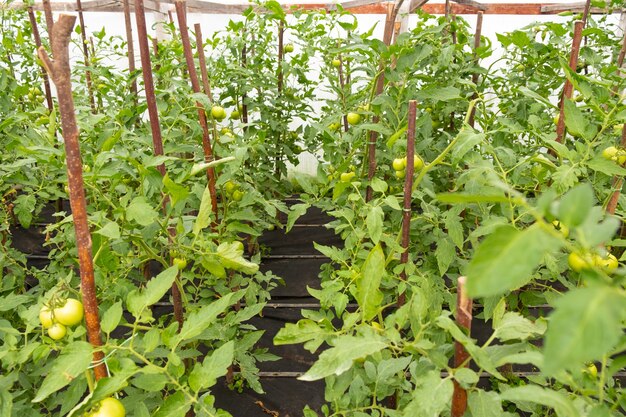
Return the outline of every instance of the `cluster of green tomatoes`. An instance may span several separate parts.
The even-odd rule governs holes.
[[[39,318],[42,325],[47,331],[48,336],[54,340],[61,340],[67,333],[67,327],[71,327],[77,325],[82,321],[84,314],[83,305],[79,300],[68,298],[52,308],[46,304],[40,309]]]
[[[402,179],[405,178],[406,174],[407,160],[406,156],[402,158],[397,158],[393,160],[392,165],[393,170],[394,168],[396,178]],[[424,168],[424,163],[420,156],[414,154],[413,167],[415,172],[419,171]]]

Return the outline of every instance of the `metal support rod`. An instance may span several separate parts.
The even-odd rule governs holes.
[[[557,135],[556,142],[562,142],[564,136],[565,128],[564,107],[566,99],[571,99],[573,91],[573,84],[566,78],[562,96],[560,102],[559,108],[560,108],[559,118],[557,126]],[[582,32],[584,24],[583,21],[576,21],[575,23],[572,48],[570,57],[569,66],[572,71],[576,71],[578,60],[582,36]]]
[[[175,4],[178,23],[188,72],[191,85],[194,93],[200,93],[201,91],[190,42],[187,24],[186,11],[186,4],[185,0],[176,0]],[[206,111],[200,102],[196,102],[196,106],[200,125],[202,130],[202,142],[205,162],[212,162],[214,158],[210,135],[206,115]],[[207,170],[208,187],[211,197],[212,210],[215,217],[213,222],[213,226],[217,225],[218,217],[218,210],[216,188],[216,177],[214,168],[210,166]],[[201,44],[198,48],[202,48]]]
[[[408,262],[409,254],[411,211],[412,194],[414,171],[416,115],[416,100],[410,100],[408,110],[408,126],[407,131],[406,172],[404,186],[404,196],[402,220],[402,236],[401,243],[403,250],[400,261],[405,267]],[[398,307],[404,305],[406,296],[404,292],[399,295],[397,303]],[[401,280],[406,281],[407,276],[404,268],[400,275]]]
[[[472,299],[467,296],[465,289],[466,277],[462,276],[458,278],[457,287],[457,300],[456,321],[460,328],[469,334],[471,330],[472,314]],[[460,417],[465,414],[467,407],[467,394],[466,390],[462,388],[456,380],[453,380],[454,388],[452,400],[451,417]],[[456,368],[461,367],[468,367],[470,357],[468,353],[460,342],[456,341],[455,346],[454,364]]]
[[[135,0],[135,12],[143,76],[145,92],[153,141],[153,147],[155,156],[163,155],[164,151],[154,88],[154,85],[151,68],[151,63],[143,0]],[[182,298],[178,282],[174,282],[172,289],[172,294],[175,318],[179,324],[179,331],[182,326],[184,321],[184,315],[182,303]],[[166,171],[164,164],[159,164],[157,168],[161,175],[165,177]],[[166,206],[169,202],[169,198],[167,194],[163,197],[163,210],[166,211]],[[172,229],[169,229],[169,239],[176,232]]]
[[[102,345],[101,334],[92,255],[92,245],[87,216],[87,210],[82,172],[82,162],[80,153],[79,134],[76,118],[72,90],[69,50],[71,35],[76,20],[75,16],[61,15],[57,23],[53,25],[53,30],[51,48],[53,52],[53,61],[42,46],[38,50],[38,54],[57,89],[59,110],[60,114],[65,148],[70,202],[75,230],[81,282],[81,294],[84,307],[88,339],[94,348],[93,361],[98,364],[94,367],[95,378],[98,380],[108,376],[106,365],[102,362],[104,357],[103,352],[99,349]]]

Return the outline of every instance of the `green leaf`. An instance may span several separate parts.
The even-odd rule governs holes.
[[[533,336],[541,336],[545,331],[545,325],[537,324],[532,322],[518,313],[514,312],[507,312],[498,322],[494,336],[502,341],[517,340],[525,340]]]
[[[180,185],[176,183],[170,179],[168,174],[166,174],[163,179],[163,183],[166,190],[171,200],[172,206],[176,206],[180,202],[185,200],[189,194],[189,191],[185,187]]]
[[[503,194],[497,195],[478,195],[459,193],[441,193],[436,195],[437,200],[444,203],[456,204],[463,203],[480,203],[484,202],[491,203],[509,203],[512,199],[508,197]]]
[[[32,301],[34,297],[27,295],[12,293],[4,297],[0,297],[0,312],[10,311],[14,309],[19,306]]]
[[[126,210],[126,216],[128,220],[135,221],[142,226],[147,226],[153,223],[157,218],[158,214],[147,201],[145,197],[140,196],[135,198],[134,198]]]
[[[568,227],[572,228],[581,225],[585,220],[589,214],[594,204],[594,193],[590,184],[587,183],[581,184],[572,189],[561,198],[558,208],[558,220]]]
[[[419,376],[417,380],[417,387],[414,389],[411,402],[406,407],[403,412],[403,417],[438,417],[445,409],[449,408],[453,392],[453,381],[449,378],[442,379],[438,371],[432,370],[424,374]]]
[[[584,138],[584,139],[591,140],[596,132],[592,125],[590,126],[584,115],[572,100],[568,99],[565,99],[564,108],[565,124],[568,130],[572,135]]]
[[[324,328],[321,323],[317,323],[309,319],[303,319],[295,323],[286,323],[283,328],[281,328],[274,338],[274,344],[278,345],[299,344],[314,340],[317,341],[316,348],[324,342],[326,338],[332,335],[333,333],[332,329]]]
[[[620,176],[626,176],[626,169],[617,164],[615,161],[605,159],[605,158],[599,156],[587,162],[587,166],[592,170],[602,173],[609,176],[619,175]]]
[[[172,266],[147,282],[145,289],[141,290],[134,290],[129,293],[126,301],[129,312],[136,318],[139,318],[143,310],[159,301],[169,290],[172,286],[178,273],[178,269],[176,266]]]
[[[104,226],[100,229],[94,232],[94,233],[99,234],[106,237],[110,239],[116,239],[120,238],[120,229],[118,224],[112,221],[110,221]]]
[[[379,311],[380,305],[383,300],[383,295],[380,289],[381,280],[385,270],[385,255],[379,243],[370,252],[363,266],[363,270],[356,282],[357,291],[356,296],[357,301],[361,309],[362,321],[370,321]]]
[[[366,219],[366,223],[369,235],[369,236],[374,244],[378,244],[382,235],[383,224],[383,220],[384,214],[381,207],[377,206],[369,209]]]
[[[437,243],[437,247],[435,251],[435,255],[437,262],[440,274],[443,275],[446,273],[449,267],[456,256],[456,247],[450,240],[445,237],[440,237]]]
[[[392,135],[389,138],[386,144],[388,148],[392,148],[396,141],[407,131],[408,127],[409,126],[404,125],[397,131]]]
[[[539,404],[554,409],[559,417],[580,417],[578,410],[570,400],[564,394],[534,385],[523,386],[512,388],[501,393],[500,396],[502,400],[507,401],[523,403],[528,402]]]
[[[81,341],[71,343],[63,348],[62,354],[55,360],[43,381],[32,402],[41,402],[49,396],[71,383],[74,379],[87,370],[91,363],[92,359],[92,347],[88,342]]]
[[[205,228],[210,225],[211,221],[212,205],[211,194],[208,187],[206,187],[203,193],[199,210],[196,220],[193,227],[193,234],[198,236],[201,231]]]
[[[183,391],[179,391],[167,397],[161,406],[153,416],[154,417],[184,417],[192,405],[192,400],[186,397],[185,393]]]
[[[334,346],[321,353],[318,360],[303,376],[299,377],[300,380],[308,381],[312,381],[321,379],[331,375],[340,375],[348,370],[352,365],[354,360],[361,359],[386,348],[387,344],[381,336],[377,335],[369,335],[368,337],[358,336],[342,336],[335,339],[333,343]]]
[[[498,392],[488,392],[481,390],[471,391],[470,390],[468,398],[468,407],[473,417],[500,417],[503,415],[503,411],[500,398]]]
[[[108,334],[112,332],[118,325],[121,319],[123,311],[121,301],[119,301],[114,304],[103,314],[101,322],[101,330]]]
[[[416,98],[421,99],[429,99],[437,101],[450,101],[463,98],[460,96],[461,92],[458,88],[450,86],[444,87],[432,86],[434,87],[427,87],[421,90],[416,94]]]
[[[186,319],[179,333],[172,338],[172,346],[176,346],[183,341],[191,339],[198,336],[211,325],[218,316],[223,313],[232,305],[242,298],[246,290],[241,290],[229,293],[221,298],[187,315]]]
[[[472,129],[464,129],[459,132],[458,136],[458,140],[455,147],[451,150],[451,158],[453,163],[456,164],[462,160],[466,153],[479,144],[485,140],[485,134],[477,132]]]
[[[255,274],[259,269],[259,265],[247,260],[243,257],[243,245],[239,242],[223,242],[218,247],[216,253],[221,264],[226,268],[240,271],[246,274]]]
[[[622,321],[626,315],[624,307],[624,296],[611,287],[591,287],[572,290],[556,301],[554,311],[550,318],[545,340],[545,358],[543,370],[548,374],[552,375],[563,369],[573,369],[581,367],[587,362],[600,359],[612,349],[619,341],[623,334]]]
[[[540,264],[546,254],[557,252],[563,244],[560,240],[541,228],[541,224],[535,224],[524,230],[520,231],[509,225],[499,227],[495,232],[485,239],[476,251],[473,258],[466,269],[468,294],[472,297],[484,297],[498,295],[521,287],[529,282],[532,278],[532,274]]]
[[[303,203],[301,204],[296,204],[291,207],[288,214],[288,218],[286,228],[287,234],[293,227],[298,218],[305,214],[310,206],[309,204]]]
[[[228,371],[228,367],[233,363],[234,357],[234,343],[232,339],[214,351],[211,355],[206,357],[201,365],[197,364],[189,376],[189,384],[192,389],[197,392],[203,389],[209,388],[215,384],[218,378],[224,376]]]
[[[548,99],[540,95],[526,87],[521,86],[518,90],[521,93],[526,96],[534,99],[541,102],[546,105],[552,108],[556,108],[556,106]]]

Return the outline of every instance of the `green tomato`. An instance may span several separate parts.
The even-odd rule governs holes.
[[[568,255],[568,264],[573,271],[579,272],[585,269],[589,269],[591,266],[593,261],[589,261],[583,257],[580,253],[573,252]]]
[[[341,62],[339,58],[338,60],[337,58],[332,60],[332,66],[336,68],[340,67],[341,66]]]
[[[392,164],[392,168],[396,171],[401,171],[405,169],[406,165],[406,159],[404,158],[397,158],[393,160]]]
[[[230,118],[234,120],[238,120],[240,117],[240,112],[238,110],[234,110],[231,114]]]
[[[284,46],[284,52],[286,53],[290,53],[294,51],[294,45],[289,43]]]
[[[361,118],[360,114],[352,112],[349,112],[347,115],[347,120],[350,125],[355,125],[361,122]]]
[[[224,189],[227,194],[231,194],[237,189],[237,185],[234,182],[229,180],[224,185]]]
[[[92,417],[125,417],[126,413],[125,408],[120,401],[113,397],[109,397],[99,402],[94,411],[89,415]]]
[[[416,155],[414,155],[414,159],[413,164],[414,170],[418,171],[422,169],[424,167],[424,163],[420,156]]]
[[[403,170],[397,170],[395,171],[395,175],[398,179],[402,179],[405,178],[406,174],[406,172],[403,168]]]
[[[174,258],[172,262],[174,266],[176,266],[179,271],[181,271],[185,269],[187,265],[187,260],[183,258]]]
[[[593,255],[593,263],[597,266],[604,270],[608,274],[612,273],[618,268],[619,264],[617,259],[614,255],[610,254],[605,258],[598,255]]]
[[[552,223],[555,228],[556,229],[560,231],[565,238],[567,238],[569,235],[569,231],[568,227],[564,225],[560,222],[558,220],[554,220]]]
[[[232,194],[232,199],[235,201],[241,201],[244,195],[244,193],[243,192],[239,190],[235,190]]]
[[[602,157],[608,160],[614,160],[616,157],[618,153],[618,149],[614,146],[609,146],[602,151]]]
[[[226,113],[223,107],[219,106],[213,106],[211,109],[211,115],[214,119],[218,120],[222,120],[226,117]]]
[[[63,338],[67,334],[67,330],[65,326],[63,324],[59,323],[55,323],[50,327],[48,328],[47,332],[49,337],[54,340],[59,340]]]
[[[60,324],[68,326],[73,326],[81,322],[84,314],[83,305],[79,300],[69,298],[71,299],[66,300],[64,304],[60,307],[54,309],[54,316],[56,320]]]
[[[342,125],[338,122],[333,122],[335,123],[331,123],[328,127],[331,131],[335,131],[339,129],[341,126]]]
[[[54,322],[53,316],[52,312],[48,306],[44,306],[40,309],[39,318],[39,319],[43,327],[47,329],[53,326]]]
[[[341,174],[340,179],[341,182],[347,183],[351,182],[355,175],[356,175],[355,172],[346,172]]]

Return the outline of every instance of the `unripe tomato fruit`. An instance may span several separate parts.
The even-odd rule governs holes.
[[[294,45],[292,44],[286,44],[284,47],[284,51],[285,53],[289,53],[294,51]]]
[[[126,414],[125,409],[123,405],[120,401],[113,397],[109,397],[99,402],[100,403],[96,406],[95,410],[88,414],[89,417],[124,417]]]
[[[593,260],[594,264],[604,270],[605,272],[610,273],[614,272],[618,268],[619,264],[617,259],[614,255],[610,254],[605,258],[604,258],[599,255],[594,255]]]
[[[350,125],[354,125],[358,124],[361,120],[361,118],[360,114],[352,112],[351,112],[347,114],[347,120]]]
[[[49,308],[48,306],[43,306],[40,311],[39,315],[39,319],[43,327],[47,329],[51,327],[54,323],[52,312]]]
[[[341,61],[338,59],[333,59],[332,62],[332,66],[336,68],[337,68],[341,65]]]
[[[393,169],[396,171],[401,171],[405,169],[406,165],[406,159],[404,158],[397,158],[393,160],[392,165]]]
[[[235,183],[234,182],[229,180],[224,185],[224,189],[227,194],[231,194],[235,191],[237,187]]]
[[[243,192],[239,190],[236,190],[232,192],[232,197],[234,201],[241,201],[244,195],[244,193]]]
[[[231,119],[238,120],[240,117],[240,112],[238,110],[234,110],[231,114]]]
[[[579,272],[583,270],[583,269],[587,269],[591,266],[589,262],[583,258],[580,254],[573,252],[568,255],[568,263],[571,269],[577,272]]]
[[[414,169],[418,171],[421,170],[424,166],[423,160],[418,155],[414,155],[414,159],[413,164]],[[404,164],[406,167],[407,163],[407,159],[405,156],[404,160]]]
[[[172,260],[174,266],[176,266],[179,271],[181,271],[185,269],[187,265],[187,263],[186,259],[182,258],[174,258],[173,261]]]
[[[406,174],[406,171],[404,170],[398,170],[396,171],[395,172],[395,176],[400,179],[401,179],[405,178]]]
[[[67,331],[66,327],[63,324],[59,323],[55,323],[50,327],[48,328],[47,332],[49,337],[54,340],[60,340],[66,335]]]
[[[63,325],[69,326],[73,326],[81,322],[84,314],[83,305],[80,301],[71,298],[66,300],[65,304],[62,306],[54,309],[54,316],[57,322]]]
[[[598,370],[595,364],[591,363],[592,364],[587,365],[587,371],[590,376],[594,379],[597,378],[598,372]]]
[[[341,174],[340,179],[341,182],[347,183],[351,182],[354,176],[355,176],[355,172],[347,172]]]
[[[612,160],[616,157],[618,153],[618,149],[614,146],[609,146],[602,151],[602,157],[608,160]]]
[[[341,126],[342,125],[338,122],[333,122],[335,123],[331,123],[328,127],[331,131],[335,131],[339,129]]]
[[[624,165],[625,162],[626,164],[626,150],[622,149],[619,149],[617,153],[616,159],[617,161],[620,165]]]
[[[211,116],[217,120],[221,120],[225,118],[226,117],[226,113],[223,107],[219,106],[213,106],[211,109]]]

